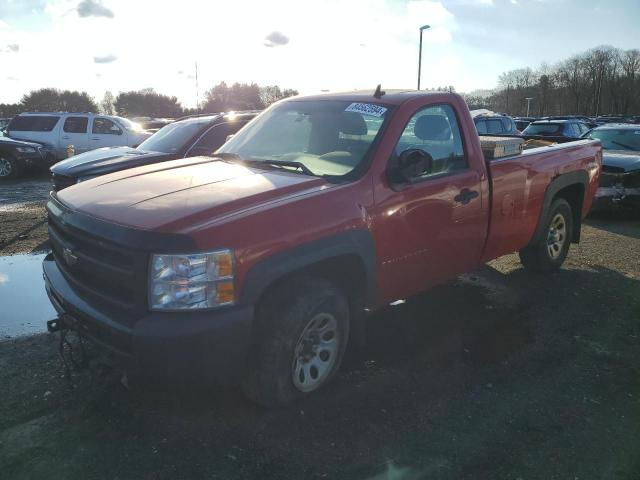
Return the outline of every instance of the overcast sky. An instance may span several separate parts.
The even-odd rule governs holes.
[[[201,1],[117,0],[0,0],[0,103],[17,101],[29,90],[44,87],[85,90],[99,100],[106,89],[114,92],[152,87],[162,93],[176,95],[185,106],[195,106],[196,98],[194,63],[198,61],[200,93],[222,80],[271,84],[298,89],[301,93],[375,87],[379,82],[386,88],[416,88],[419,25],[429,24],[433,27],[424,33],[423,88],[452,84],[459,92],[494,87],[501,71],[554,62],[604,43],[625,49],[640,48],[640,0],[272,0],[267,1],[229,0]]]

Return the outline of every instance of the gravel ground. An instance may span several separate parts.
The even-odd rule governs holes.
[[[0,342],[0,478],[168,479],[199,478],[510,479],[640,479],[640,220],[613,216],[587,220],[580,245],[573,245],[563,270],[548,276],[525,274],[515,255],[504,256],[481,270],[370,317],[368,347],[350,351],[336,380],[308,401],[281,410],[265,411],[245,401],[236,388],[217,388],[194,385],[123,385],[118,369],[94,358],[90,369],[74,372],[69,380],[57,355],[58,339],[53,335],[41,335]],[[17,243],[26,247],[3,247],[2,254],[29,251],[31,243]]]

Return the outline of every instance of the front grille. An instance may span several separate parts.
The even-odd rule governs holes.
[[[599,183],[600,187],[612,187],[621,182],[623,176],[620,174],[614,174],[606,172],[605,173],[604,168],[601,174]]]
[[[609,165],[602,165],[602,172],[604,173],[619,174],[624,173],[624,168],[611,166]]]
[[[640,170],[625,174],[623,177],[623,186],[626,188],[640,188]]]
[[[58,191],[71,186],[76,183],[76,179],[66,176],[57,174],[53,174],[53,178],[54,191]]]
[[[59,269],[78,295],[94,305],[100,303],[108,308],[130,313],[146,310],[146,277],[148,257],[146,253],[133,251],[124,248],[71,226],[58,223],[56,218],[49,215],[49,234],[53,254]],[[136,315],[126,315],[125,318],[134,318]]]

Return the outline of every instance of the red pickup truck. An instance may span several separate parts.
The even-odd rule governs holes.
[[[52,253],[44,260],[45,287],[60,317],[49,324],[49,330],[73,329],[138,369],[172,375],[195,371],[212,379],[239,379],[249,397],[263,405],[281,405],[313,392],[326,383],[338,369],[348,341],[363,342],[367,313],[455,277],[503,254],[519,251],[524,268],[551,272],[563,263],[571,242],[579,242],[582,218],[589,211],[598,183],[602,150],[598,141],[584,140],[532,149],[504,158],[485,160],[477,132],[464,100],[456,94],[376,91],[290,98],[275,104],[242,129],[217,152],[216,158],[196,157],[140,167],[92,179],[52,195],[47,205]]]

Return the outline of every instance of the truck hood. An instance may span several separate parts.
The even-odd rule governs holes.
[[[626,171],[631,171],[640,169],[640,152],[634,152],[627,150],[605,150],[603,153],[603,157],[602,164],[613,167],[622,168]]]
[[[279,169],[257,168],[226,162],[212,157],[194,157],[135,168],[95,178],[63,190],[57,194],[60,201],[72,209],[109,222],[140,229],[179,233],[188,231],[197,225],[213,222],[269,204],[279,203],[298,196],[328,188],[332,185],[324,179]]]
[[[169,154],[158,152],[145,151],[125,146],[119,147],[110,147],[102,148],[86,152],[61,161],[55,164],[50,170],[55,174],[75,178],[90,176],[102,175],[120,170],[162,161],[167,160],[173,157]]]

